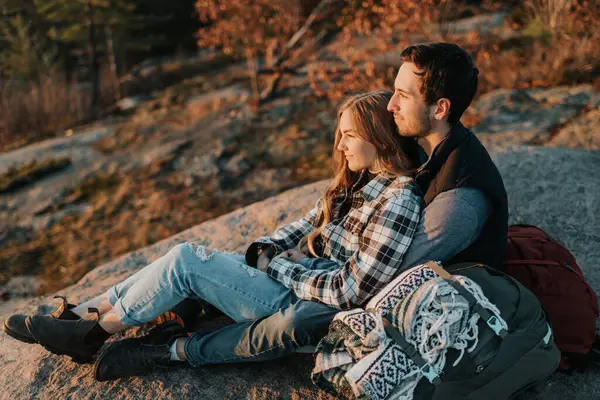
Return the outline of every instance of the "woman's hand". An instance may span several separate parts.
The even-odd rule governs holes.
[[[261,271],[266,272],[267,268],[273,257],[275,250],[272,246],[270,246],[266,248],[259,254],[257,261],[257,268]]]
[[[281,257],[286,258],[294,262],[297,262],[303,258],[307,257],[305,254],[300,251],[296,249],[290,249],[292,250],[288,250],[284,251],[275,257],[274,259]]]
[[[288,250],[288,257],[291,261],[296,262],[308,256],[296,249],[290,249],[292,250]]]
[[[288,250],[282,252],[274,257],[270,257],[270,252],[266,251],[261,253],[258,258],[257,264],[257,268],[262,271],[266,272],[268,266],[271,261],[278,258],[286,258],[294,262],[296,262],[308,256],[296,249],[292,249]]]
[[[271,260],[272,259],[268,256],[267,252],[262,252],[259,256],[257,262],[257,268],[261,271],[266,272],[268,266]]]

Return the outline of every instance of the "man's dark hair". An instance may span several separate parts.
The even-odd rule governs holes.
[[[451,125],[457,123],[470,104],[477,90],[478,82],[478,71],[468,53],[456,44],[448,43],[429,43],[410,46],[404,49],[401,54],[402,61],[413,63],[421,71],[417,74],[423,77],[420,90],[426,104],[430,105],[441,98],[448,98],[451,103],[448,121]]]

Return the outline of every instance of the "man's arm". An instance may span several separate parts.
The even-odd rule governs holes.
[[[479,235],[492,211],[491,203],[480,190],[472,188],[458,188],[440,194],[422,211],[421,220],[410,246],[402,262],[401,270],[432,260],[445,262],[453,257],[473,243]]]

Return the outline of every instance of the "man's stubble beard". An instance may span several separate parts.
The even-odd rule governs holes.
[[[404,126],[400,126],[396,121],[397,128],[401,136],[408,137],[417,137],[419,138],[427,136],[431,131],[432,124],[426,114],[422,114],[419,118],[418,123],[413,126],[408,127]],[[406,121],[406,119],[403,120]]]

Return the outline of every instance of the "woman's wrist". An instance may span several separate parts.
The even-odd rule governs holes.
[[[249,247],[246,252],[245,256],[246,264],[253,267],[257,267],[258,260],[261,254],[262,254],[269,248],[273,248],[273,253],[276,251],[275,246],[269,243],[257,242],[253,242]]]

